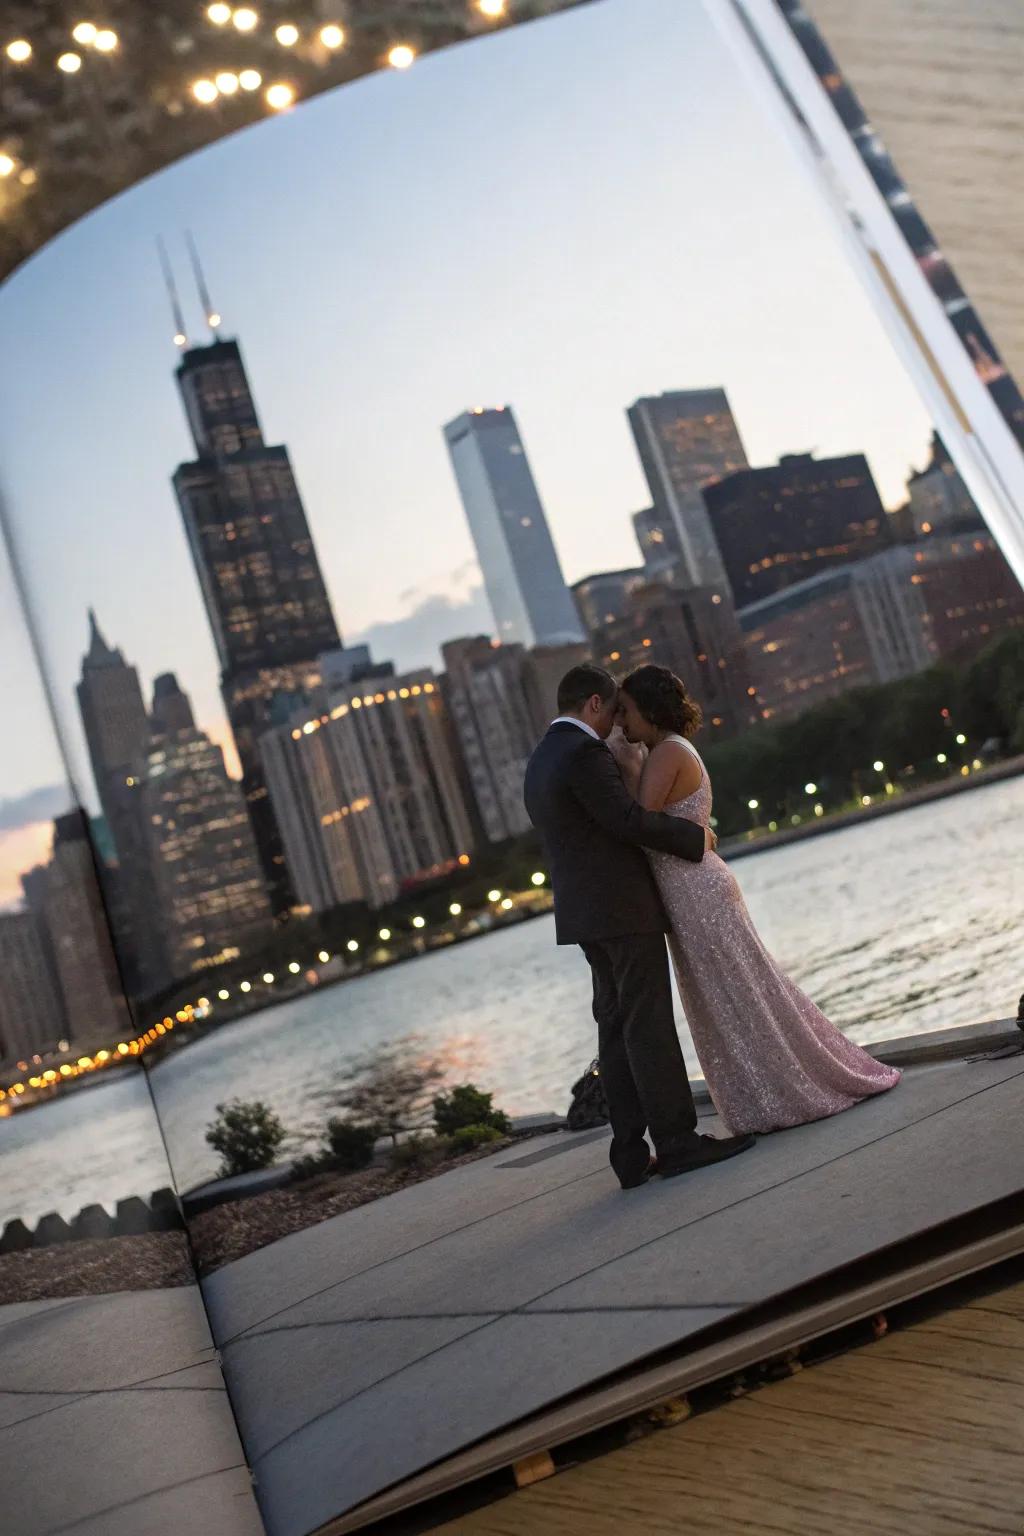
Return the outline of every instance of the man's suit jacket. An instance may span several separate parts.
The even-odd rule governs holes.
[[[557,943],[573,944],[666,931],[668,926],[658,890],[643,848],[651,848],[699,863],[704,854],[705,829],[687,820],[643,809],[627,791],[613,755],[605,744],[570,722],[552,724],[530,759],[525,778],[525,802],[529,816],[542,837],[548,857],[554,893]]]

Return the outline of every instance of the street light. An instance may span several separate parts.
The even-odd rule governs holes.
[[[880,760],[876,759],[872,765],[875,772],[882,773],[885,769],[885,764]]]
[[[755,810],[759,809],[759,801],[755,798],[750,798],[747,803],[750,810]]]
[[[359,947],[358,941],[352,939],[347,942],[346,947],[349,953],[354,953],[358,951]]]
[[[450,915],[455,916],[461,915],[463,909],[460,903],[456,902],[450,903],[449,911]]]
[[[289,964],[288,970],[293,974],[299,974],[301,967],[297,962],[294,961]]]
[[[488,901],[494,903],[500,902],[502,895],[501,890],[493,889],[488,892]]]
[[[955,739],[958,745],[962,746],[966,744],[967,739],[965,734],[959,732]]]
[[[387,928],[382,928],[379,932],[379,936],[380,940],[386,943],[391,939],[391,930]]]
[[[537,887],[543,886],[546,881],[546,877],[543,872],[534,872],[531,878],[532,884]]]
[[[817,785],[813,782],[808,782],[805,786],[805,791],[810,797],[817,793]]]
[[[421,916],[417,916],[412,919],[412,926],[417,929],[421,929],[425,927],[425,919]]]

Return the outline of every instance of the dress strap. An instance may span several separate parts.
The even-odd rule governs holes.
[[[707,773],[706,768],[700,755],[697,750],[686,738],[679,734],[675,733],[667,733],[665,739],[672,741],[684,747],[687,751],[697,762],[702,774],[702,782]]]

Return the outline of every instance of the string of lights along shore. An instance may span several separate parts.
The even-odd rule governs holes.
[[[619,674],[652,659],[681,673],[702,708],[710,742],[792,717],[852,687],[910,676],[946,656],[963,662],[1024,617],[1024,597],[938,436],[899,508],[885,510],[864,455],[785,454],[776,464],[751,466],[725,389],[717,385],[647,396],[625,407],[651,501],[631,516],[641,555],[636,565],[566,583],[556,546],[557,514],[549,523],[512,406],[470,406],[441,428],[492,610],[492,633],[453,637],[442,646],[442,667],[404,671],[341,639],[286,447],[267,442],[238,340],[226,336],[191,238],[186,263],[204,315],[205,336],[190,340],[170,258],[161,250],[178,354],[176,381],[195,450],[172,479],[220,665],[222,698],[242,769],[240,784],[229,776],[222,751],[195,722],[187,693],[170,669],[146,688],[117,643],[116,615],[91,615],[77,696],[102,815],[92,826],[127,990],[143,1001],[194,978],[219,999],[249,967],[257,985],[276,920],[380,910],[463,879],[484,851],[509,845],[529,830],[520,790],[528,753],[554,713],[557,681],[571,665],[592,657]],[[24,1008],[10,1036],[45,1049],[55,1028],[84,1046],[90,1021],[119,1018],[119,986],[91,868],[88,830],[76,815],[58,822],[50,863],[24,876],[27,911],[0,933],[11,974],[35,979],[57,1009]],[[383,947],[404,942],[425,920],[381,915]],[[512,898],[494,890],[487,899],[496,911]]]

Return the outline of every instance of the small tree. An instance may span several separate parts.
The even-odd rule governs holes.
[[[415,1039],[407,1038],[381,1047],[357,1060],[343,1075],[340,1087],[325,1095],[331,1107],[343,1110],[351,1122],[375,1126],[396,1145],[400,1134],[429,1126],[432,1090],[443,1080],[444,1073],[438,1062],[417,1056]]]
[[[263,1101],[242,1101],[237,1099],[217,1106],[217,1119],[208,1126],[205,1140],[222,1156],[219,1177],[225,1178],[259,1170],[271,1165],[286,1133],[281,1121]]]
[[[481,1091],[472,1084],[465,1084],[453,1088],[448,1094],[435,1097],[433,1101],[434,1123],[439,1135],[452,1136],[463,1128],[487,1126],[504,1135],[511,1128],[507,1117],[502,1111],[493,1109],[493,1095]]]

